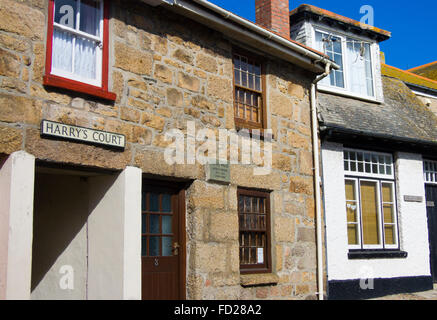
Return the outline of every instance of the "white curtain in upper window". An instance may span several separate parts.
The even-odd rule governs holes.
[[[93,41],[78,37],[75,44],[75,58],[74,60],[75,64],[74,66],[75,74],[87,79],[96,79],[96,43]]]
[[[52,67],[55,69],[64,71],[68,72],[72,72],[72,63],[73,41],[73,37],[70,33],[55,29],[54,28],[53,36],[52,63]]]
[[[373,80],[371,68],[370,45],[366,43],[364,43],[350,39],[347,39],[347,68],[349,76],[348,78],[349,82],[349,87],[352,92],[362,95],[367,96],[373,96]]]

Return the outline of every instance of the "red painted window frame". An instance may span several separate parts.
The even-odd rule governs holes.
[[[103,19],[103,39],[102,62],[102,83],[101,87],[94,86],[86,83],[51,74],[52,62],[53,38],[54,8],[54,0],[49,0],[48,13],[47,47],[46,51],[45,74],[43,78],[43,84],[49,86],[53,86],[91,95],[97,97],[112,101],[116,101],[116,94],[108,91],[109,55],[109,0],[102,0],[104,8]]]

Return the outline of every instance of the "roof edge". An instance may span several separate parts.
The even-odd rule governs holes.
[[[381,29],[367,24],[362,23],[353,19],[340,15],[335,13],[312,5],[306,4],[301,4],[300,6],[290,11],[290,16],[305,13],[305,12],[313,14],[320,17],[323,17],[334,20],[334,21],[347,24],[351,26],[371,33],[379,37],[381,41],[388,40],[391,36],[391,32],[386,30]]]
[[[411,72],[416,71],[421,69],[425,69],[433,65],[437,65],[437,61],[433,61],[435,62],[432,62],[419,66],[409,69],[406,70],[409,72]]]
[[[437,150],[437,141],[424,140],[412,138],[398,136],[386,134],[370,132],[369,131],[357,130],[343,127],[333,124],[326,122],[321,122],[320,127],[320,131],[323,132],[333,131],[340,134],[344,134],[346,136],[350,136],[352,133],[359,136],[368,137],[380,140],[387,140],[396,141],[404,143],[416,145],[427,146]]]
[[[413,85],[419,85],[424,87],[428,87],[432,89],[437,90],[437,81],[419,75],[411,72],[407,71],[382,63],[381,64],[381,71],[382,75],[391,77],[396,78],[404,82],[409,83]]]

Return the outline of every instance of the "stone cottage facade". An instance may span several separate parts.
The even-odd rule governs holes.
[[[309,86],[316,75],[322,73],[328,60],[325,55],[257,25],[224,19],[207,1],[114,1],[2,0],[0,9],[0,299],[276,299],[312,299],[316,297],[316,253]],[[171,143],[164,135],[174,129],[193,142],[197,150],[203,140],[192,134],[208,127],[218,138],[220,130],[271,129],[271,172],[263,175],[253,175],[257,163],[224,165],[225,178],[211,179],[215,167],[201,163],[167,164],[164,154]],[[251,121],[237,121],[235,109],[239,102],[252,112]],[[235,79],[243,74],[261,80],[262,86],[254,88]],[[244,219],[250,214],[266,219],[251,230]],[[239,100],[237,92],[250,93],[257,101]],[[269,140],[266,130],[257,140],[262,149]]]

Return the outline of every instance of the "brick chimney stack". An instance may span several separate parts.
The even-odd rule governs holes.
[[[255,0],[256,19],[256,23],[261,26],[265,27],[275,32],[288,39],[290,39],[290,31],[289,8],[289,0]]]

